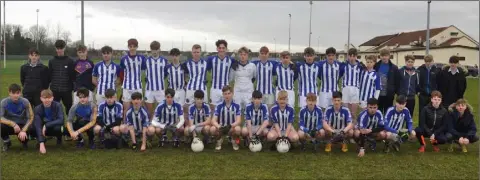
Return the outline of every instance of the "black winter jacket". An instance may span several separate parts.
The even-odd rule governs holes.
[[[50,60],[48,65],[50,73],[50,77],[51,81],[50,88],[52,91],[65,92],[71,92],[73,89],[73,85],[76,78],[74,68],[74,61],[70,58],[67,56],[53,56],[55,57],[51,60]]]
[[[430,102],[428,105],[423,108],[420,114],[419,124],[419,128],[420,128],[425,132],[429,134],[440,134],[445,133],[447,129],[446,128],[446,116],[448,116],[448,112],[446,108],[442,106],[438,108],[433,107],[433,106]]]
[[[23,87],[23,93],[39,92],[45,89],[48,89],[50,81],[50,79],[48,75],[49,73],[49,68],[43,64],[39,61],[35,66],[32,66],[29,62],[21,66],[20,71],[20,80]]]
[[[389,60],[389,71],[387,77],[388,78],[387,85],[387,96],[393,96],[396,94],[398,94],[398,92],[400,85],[401,78],[400,77],[400,73],[398,67]],[[375,71],[379,72],[380,66],[382,62],[381,59],[380,61],[376,63],[374,67]]]

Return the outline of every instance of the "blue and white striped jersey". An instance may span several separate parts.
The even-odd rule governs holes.
[[[167,101],[165,100],[155,108],[155,111],[154,116],[159,119],[158,120],[159,123],[164,124],[167,126],[170,125],[174,125],[177,121],[178,118],[183,115],[183,106],[175,102],[172,103],[174,104],[169,105],[165,102]]]
[[[236,116],[241,116],[240,105],[233,102],[228,106],[227,105],[225,101],[223,101],[223,102],[217,105],[216,104],[216,109],[214,115],[218,117],[217,120],[219,125],[222,127],[233,124],[235,122],[236,118]]]
[[[207,63],[209,63],[209,67],[211,67],[212,81],[212,89],[222,89],[224,86],[229,85],[229,79],[230,75],[231,67],[235,60],[232,58],[228,56],[226,56],[222,59],[221,59],[217,56],[211,56],[207,59]]]
[[[116,85],[115,83],[117,79],[117,78],[120,74],[120,66],[116,64],[112,61],[109,62],[111,63],[107,65],[104,61],[97,63],[94,67],[93,71],[92,76],[97,78],[98,83],[97,88],[97,94],[102,95],[104,95],[106,90],[109,89],[116,89]]]
[[[256,66],[257,70],[256,71],[256,78],[255,76],[256,82],[256,90],[260,91],[263,94],[274,94],[273,82],[273,78],[275,67],[277,66],[278,62],[270,60],[263,62],[260,60],[254,60],[256,61],[252,61]]]
[[[172,64],[171,64],[166,67],[167,76],[168,80],[168,87],[173,89],[175,90],[184,89],[185,87],[185,79],[184,66],[178,65],[176,66]]]
[[[343,71],[341,67],[341,63],[337,61],[335,61],[331,64],[329,64],[327,60],[319,62],[320,69],[321,87],[321,92],[333,92],[338,91],[338,83],[341,76],[343,76]]]
[[[134,56],[129,56],[128,54],[124,56],[123,56],[120,61],[120,67],[124,70],[124,74],[123,89],[130,90],[137,90],[142,89],[141,72],[146,69],[146,58],[142,55],[138,54]]]
[[[295,66],[294,64],[290,64],[286,67],[284,67],[280,62],[275,68],[274,72],[273,72],[277,77],[276,81],[278,91],[283,90],[293,90],[294,86],[294,82],[297,78],[298,73],[296,71]]]
[[[385,129],[390,132],[394,133],[398,133],[399,130],[404,129],[406,123],[406,125],[409,133],[410,132],[412,131],[412,118],[411,118],[409,110],[405,108],[399,112],[396,110],[395,105],[391,107],[390,107],[385,114],[385,119],[384,117],[385,123]]]
[[[348,108],[343,106],[340,108],[338,112],[335,112],[335,109],[333,105],[331,106],[329,106],[325,111],[325,119],[332,129],[337,130],[341,130],[345,128],[348,124],[349,123],[351,123],[351,114]]]
[[[258,126],[262,124],[263,122],[268,120],[269,116],[268,108],[266,104],[261,103],[258,107],[255,107],[254,103],[250,103],[246,106],[245,111],[245,121],[249,121],[250,119],[252,127],[253,126]]]
[[[272,107],[271,112],[271,119],[275,124],[279,124],[280,129],[281,131],[285,131],[287,129],[288,125],[289,124],[293,123],[294,119],[295,111],[291,106],[287,104],[287,106],[282,110],[278,104],[276,104]]]
[[[117,102],[113,103],[115,104],[110,105],[105,101],[98,106],[98,112],[97,117],[102,117],[103,123],[107,126],[114,123],[119,119],[122,120],[123,118],[123,106],[121,103]]]
[[[166,74],[165,70],[168,63],[167,59],[161,56],[156,59],[152,56],[151,56],[146,59],[146,90],[151,91],[162,91],[165,89],[164,84],[165,74]]]
[[[189,78],[186,88],[188,90],[200,90],[205,91],[206,89],[206,75],[209,68],[207,61],[202,59],[196,62],[192,59],[191,59],[182,64],[182,65],[185,72],[183,73],[188,74]]]
[[[323,128],[323,123],[322,121],[324,116],[322,110],[316,106],[314,108],[311,112],[307,105],[300,110],[299,129],[305,132],[307,132],[313,130],[317,131]]]
[[[302,96],[306,96],[309,92],[310,93],[318,94],[317,82],[317,78],[320,78],[320,68],[318,64],[316,63],[309,64],[305,62],[303,62],[297,64],[298,79],[298,91],[299,89],[298,95]]]
[[[381,82],[380,77],[375,70],[370,71],[364,70],[366,71],[362,71],[360,78],[360,98],[359,96],[360,101],[366,101],[370,98],[374,98],[376,89],[377,90],[381,90]]]
[[[384,126],[383,115],[381,111],[379,110],[376,111],[375,114],[372,115],[368,113],[368,110],[364,110],[359,114],[357,122],[359,123],[359,128],[362,129],[373,129],[378,127],[382,127]]]
[[[149,116],[147,110],[142,105],[138,110],[134,110],[133,104],[127,111],[126,114],[126,121],[129,126],[133,126],[136,132],[142,132],[143,128],[143,127],[147,127],[150,125],[149,120]]]
[[[342,66],[344,74],[343,77],[343,85],[342,87],[352,86],[355,87],[359,87],[359,80],[362,69],[360,62],[357,60],[356,59],[356,64],[353,65],[349,62],[344,62]]]
[[[208,117],[210,117],[210,108],[208,104],[203,103],[201,108],[199,108],[195,105],[197,104],[191,104],[189,107],[188,116],[190,121],[192,121],[193,125],[195,125],[203,122],[207,120]]]

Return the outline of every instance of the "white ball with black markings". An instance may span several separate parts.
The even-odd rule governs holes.
[[[193,152],[199,152],[203,151],[204,147],[204,145],[202,141],[201,142],[200,138],[196,137],[192,140],[191,148]]]

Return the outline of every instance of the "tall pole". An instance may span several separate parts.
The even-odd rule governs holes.
[[[427,25],[426,40],[426,55],[430,54],[429,53],[430,43],[430,30],[429,26],[430,22],[430,5],[431,1],[428,1],[427,16]]]
[[[320,37],[317,38],[318,43],[318,47],[317,52],[320,53]]]
[[[3,3],[3,14],[4,20],[3,18],[4,22],[3,20],[4,27],[3,36],[3,50],[4,56],[3,58],[4,68],[6,68],[6,33],[5,29],[6,25],[6,1],[4,0]]]
[[[207,52],[207,38],[205,37],[204,45],[204,49],[206,49],[203,51]]]
[[[276,48],[276,38],[274,36],[273,40],[274,38],[274,48],[275,58],[277,53]]]
[[[37,27],[36,36],[36,47],[38,51],[39,49],[39,9],[36,10],[37,14],[37,23],[36,27],[37,25],[36,29]]]
[[[349,6],[348,21],[348,31],[347,46],[347,52],[350,46],[350,25],[351,9],[351,1],[349,1],[349,5],[348,8]]]
[[[312,7],[313,1],[310,1],[310,18],[309,33],[309,47],[311,47],[311,37],[312,33],[311,29],[312,17]]]
[[[288,48],[289,53],[290,51],[291,37],[291,14],[289,14],[289,35]]]
[[[82,0],[81,3],[81,44],[84,45],[85,43],[84,28],[84,1]]]
[[[184,51],[183,46],[183,41],[184,43],[183,39],[183,35],[181,38],[182,42],[181,46],[182,52]]]

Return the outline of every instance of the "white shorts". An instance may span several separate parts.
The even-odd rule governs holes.
[[[288,94],[288,99],[287,103],[292,107],[295,107],[295,94],[293,90],[286,90]],[[276,93],[276,99],[278,99],[278,94],[280,91],[281,90],[277,90]]]
[[[179,104],[183,106],[185,103],[185,92],[186,94],[185,90],[181,89],[179,90],[175,90],[175,92],[174,101]]]
[[[79,99],[77,95],[76,90],[73,94],[73,104],[77,104],[79,101]],[[92,91],[89,91],[89,95],[88,100],[91,102],[93,102],[93,98],[94,94],[93,95]]]
[[[143,95],[142,90],[142,89],[133,90],[129,90],[123,89],[122,94],[122,101],[125,102],[131,102],[131,95],[136,92],[142,93]]]
[[[307,100],[306,96],[299,96],[299,102],[298,104],[300,108],[302,108],[306,106],[307,104]],[[319,106],[320,106],[320,99],[318,96],[317,99],[316,105]]]
[[[359,105],[361,109],[366,109],[367,107],[367,102],[365,101],[360,101],[360,104]]]
[[[330,106],[331,104],[332,106],[332,92],[320,92],[319,95],[319,102],[320,100],[319,106],[322,108],[326,108]]]
[[[342,102],[345,103],[353,104],[356,103],[358,104],[359,102],[359,88],[357,87],[351,86],[347,86],[342,89]]]
[[[161,103],[164,99],[165,101],[165,91],[163,90],[155,91],[145,90],[145,94],[144,99],[145,103]]]
[[[97,94],[95,96],[95,101],[97,105],[98,105],[105,101],[106,99],[107,98],[103,95]]]
[[[194,95],[194,94],[196,90],[186,90],[185,103],[186,104],[190,104],[194,103],[195,100]],[[208,104],[208,94],[205,90],[204,93],[204,102]]]
[[[234,96],[233,99],[235,103],[239,104],[241,109],[244,109],[248,103],[249,104],[252,100],[252,97],[251,99],[252,93],[250,92],[234,92]]]
[[[273,94],[263,94],[262,97],[262,102],[263,104],[272,105],[275,103],[275,95]]]
[[[222,103],[223,99],[223,94],[221,89],[212,89],[214,88],[210,89],[210,96],[209,103],[212,104],[216,104],[214,105]]]

